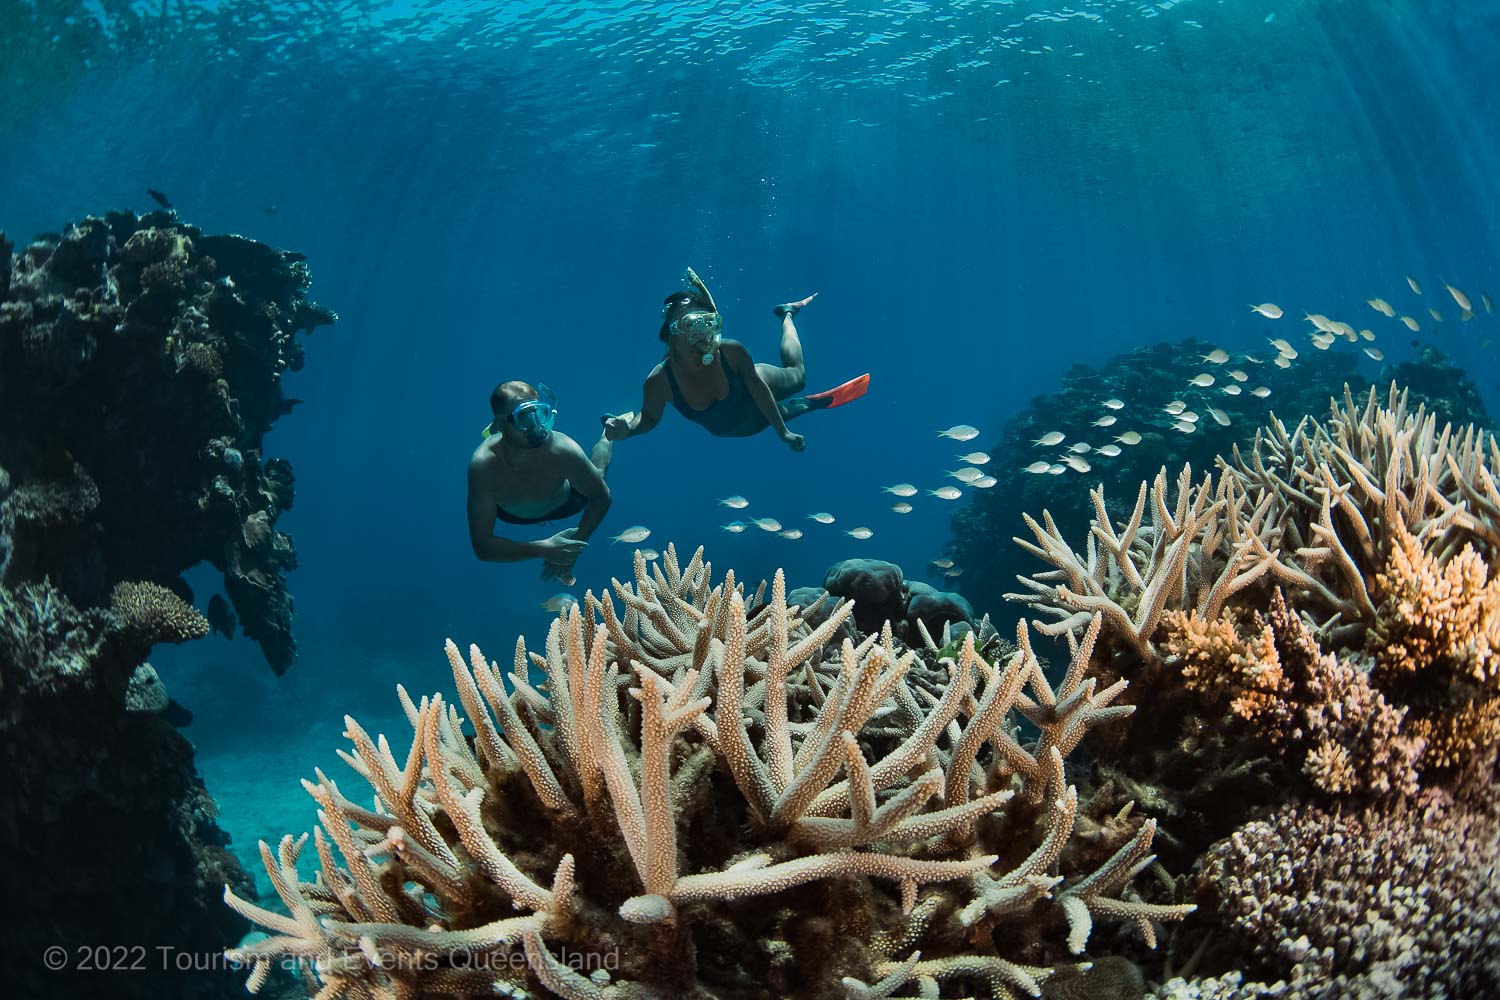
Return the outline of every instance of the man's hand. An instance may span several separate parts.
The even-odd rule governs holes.
[[[630,436],[630,423],[635,414],[629,412],[615,416],[607,415],[600,417],[606,439],[613,441],[624,440]]]
[[[792,448],[793,451],[802,452],[805,448],[805,437],[789,430],[781,435],[781,439]]]

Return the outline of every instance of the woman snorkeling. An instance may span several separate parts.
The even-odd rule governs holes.
[[[640,411],[603,418],[606,439],[616,441],[648,432],[658,424],[666,404],[670,401],[680,414],[720,437],[753,436],[769,426],[796,452],[805,449],[804,437],[787,428],[787,422],[810,411],[835,407],[864,395],[870,379],[866,373],[833,389],[807,396],[796,396],[805,386],[805,367],[800,339],[792,318],[817,295],[776,306],[773,312],[781,321],[780,366],[756,362],[742,343],[722,338],[723,319],[704,283],[690,267],[685,274],[689,287],[666,296],[659,338],[667,344],[666,355],[646,378]]]

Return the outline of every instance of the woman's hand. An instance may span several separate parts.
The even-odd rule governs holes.
[[[621,415],[613,416],[607,415],[601,418],[606,439],[613,442],[623,440],[629,437],[631,432],[630,424],[634,414],[626,413]]]
[[[781,435],[781,440],[788,445],[796,452],[802,452],[805,448],[805,439],[803,435],[797,434],[789,430]]]

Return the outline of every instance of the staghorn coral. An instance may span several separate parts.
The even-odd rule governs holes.
[[[1492,801],[1486,810],[1468,809],[1435,790],[1415,800],[1339,815],[1306,805],[1287,805],[1266,818],[1249,824],[1210,850],[1199,878],[1203,897],[1234,932],[1245,956],[1287,984],[1276,995],[1299,1000],[1496,995],[1500,988],[1500,888],[1493,875],[1500,856],[1500,829]]]
[[[1246,456],[1236,447],[1233,461],[1220,460],[1218,476],[1207,475],[1195,486],[1190,466],[1182,469],[1171,504],[1165,468],[1150,485],[1142,482],[1132,514],[1118,523],[1108,513],[1102,485],[1091,492],[1096,515],[1083,553],[1072,548],[1046,510],[1041,523],[1026,517],[1036,541],[1014,540],[1053,568],[1021,579],[1026,591],[1007,595],[1054,620],[1040,627],[1049,634],[1077,630],[1095,612],[1103,614],[1110,637],[1148,664],[1161,658],[1153,637],[1164,613],[1178,609],[1212,620],[1238,593],[1276,585],[1337,645],[1358,644],[1379,616],[1372,590],[1398,539],[1397,522],[1442,566],[1471,543],[1483,554],[1500,548],[1500,492],[1491,468],[1500,466],[1500,442],[1473,427],[1440,429],[1422,407],[1409,411],[1407,395],[1391,385],[1386,406],[1378,406],[1373,388],[1362,410],[1347,392],[1326,425],[1305,417],[1292,432],[1275,418]],[[1142,524],[1149,498],[1150,524]]]
[[[274,935],[230,954],[252,964],[251,989],[264,983],[274,960],[299,958],[318,997],[488,993],[490,982],[568,997],[884,997],[983,988],[994,997],[1035,996],[1087,946],[1095,920],[1128,921],[1154,946],[1156,921],[1181,918],[1192,906],[1146,902],[1129,886],[1150,863],[1154,821],[1121,823],[1096,865],[1080,866],[1071,841],[1080,797],[1063,764],[1089,731],[1129,712],[1111,704],[1125,684],[1101,690],[1086,671],[1098,623],[1077,645],[1061,683],[1047,681],[1020,623],[1017,649],[1004,664],[985,661],[968,632],[937,695],[907,683],[921,654],[897,649],[891,629],[827,648],[855,609],[841,601],[812,628],[775,577],[768,602],[748,600],[731,572],[715,587],[700,549],[684,568],[670,546],[658,565],[636,556],[635,579],[558,616],[540,654],[518,641],[509,680],[473,646],[467,661],[451,641],[446,648],[464,715],[439,696],[401,700],[415,734],[406,754],[345,719],[354,751],[340,753],[377,793],[374,811],[356,804],[323,772],[305,786],[319,804],[319,880],[302,882],[295,865],[307,837],[262,846],[263,860],[288,913],[278,914],[225,893],[228,903]],[[618,954],[615,976],[584,977],[556,955]],[[1023,715],[1040,735],[1022,743],[1007,720]],[[531,682],[530,665],[546,675],[545,691]]]

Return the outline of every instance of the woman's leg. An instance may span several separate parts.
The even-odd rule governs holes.
[[[805,386],[805,363],[800,339],[793,320],[794,311],[805,303],[791,304],[797,308],[786,308],[781,314],[780,366],[763,363],[755,365],[758,372],[770,388],[775,399],[782,400],[801,392]]]

